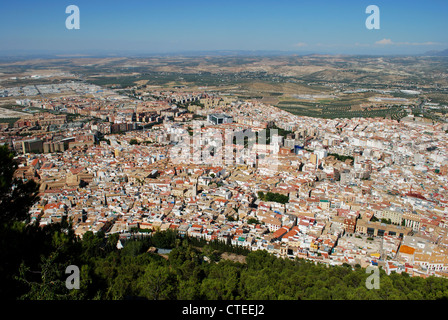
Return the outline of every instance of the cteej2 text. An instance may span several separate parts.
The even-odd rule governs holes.
[[[218,313],[224,313],[228,315],[248,315],[253,316],[264,315],[264,305],[256,305],[246,304],[248,305],[232,304],[228,305],[225,309],[219,309],[216,307],[211,306],[199,307],[190,304],[182,308],[182,315],[203,315],[211,317]]]

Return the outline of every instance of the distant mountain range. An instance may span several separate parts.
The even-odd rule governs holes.
[[[444,49],[446,50],[438,51],[434,51],[436,50],[429,51],[424,54],[426,56],[448,56],[448,49]]]

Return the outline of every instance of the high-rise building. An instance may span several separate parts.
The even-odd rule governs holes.
[[[42,153],[43,151],[43,141],[39,139],[31,139],[33,140],[28,140],[22,141],[22,150],[24,154],[27,153]]]

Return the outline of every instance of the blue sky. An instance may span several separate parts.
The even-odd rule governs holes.
[[[88,53],[114,53],[119,52],[142,53],[155,53],[210,50],[277,50],[281,51],[356,54],[413,54],[448,48],[448,0],[409,1],[319,0],[269,1],[260,0],[196,1],[175,1],[129,0],[117,1],[75,0],[35,1],[23,0],[19,1],[3,1],[0,5],[0,52],[56,52],[69,54]],[[80,30],[68,30],[65,26],[66,15],[65,8],[72,3],[80,8]],[[369,14],[365,13],[366,7],[373,4],[380,8],[380,30],[368,30],[364,25]]]

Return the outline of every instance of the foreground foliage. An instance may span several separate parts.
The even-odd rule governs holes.
[[[388,276],[381,270],[380,290],[368,290],[365,285],[368,275],[364,269],[346,266],[328,267],[303,260],[291,260],[277,258],[265,251],[250,252],[246,257],[246,264],[219,259],[221,251],[206,245],[202,247],[193,246],[192,240],[176,238],[172,243],[173,248],[167,257],[147,252],[148,248],[157,244],[169,242],[173,234],[160,232],[155,239],[128,240],[121,251],[115,246],[118,239],[116,235],[106,238],[103,233],[94,234],[87,232],[82,240],[77,239],[70,233],[61,232],[57,227],[40,229],[22,226],[20,230],[16,228],[17,234],[26,235],[31,242],[40,242],[42,246],[29,248],[26,256],[15,261],[17,268],[7,287],[2,287],[3,298],[16,299],[131,299],[141,298],[153,300],[164,299],[206,299],[219,300],[248,299],[319,299],[323,300],[336,299],[364,300],[369,299],[444,299],[448,297],[448,280],[432,277],[425,279],[396,274]],[[80,269],[80,290],[68,290],[65,286],[65,268],[71,264],[76,264]]]

